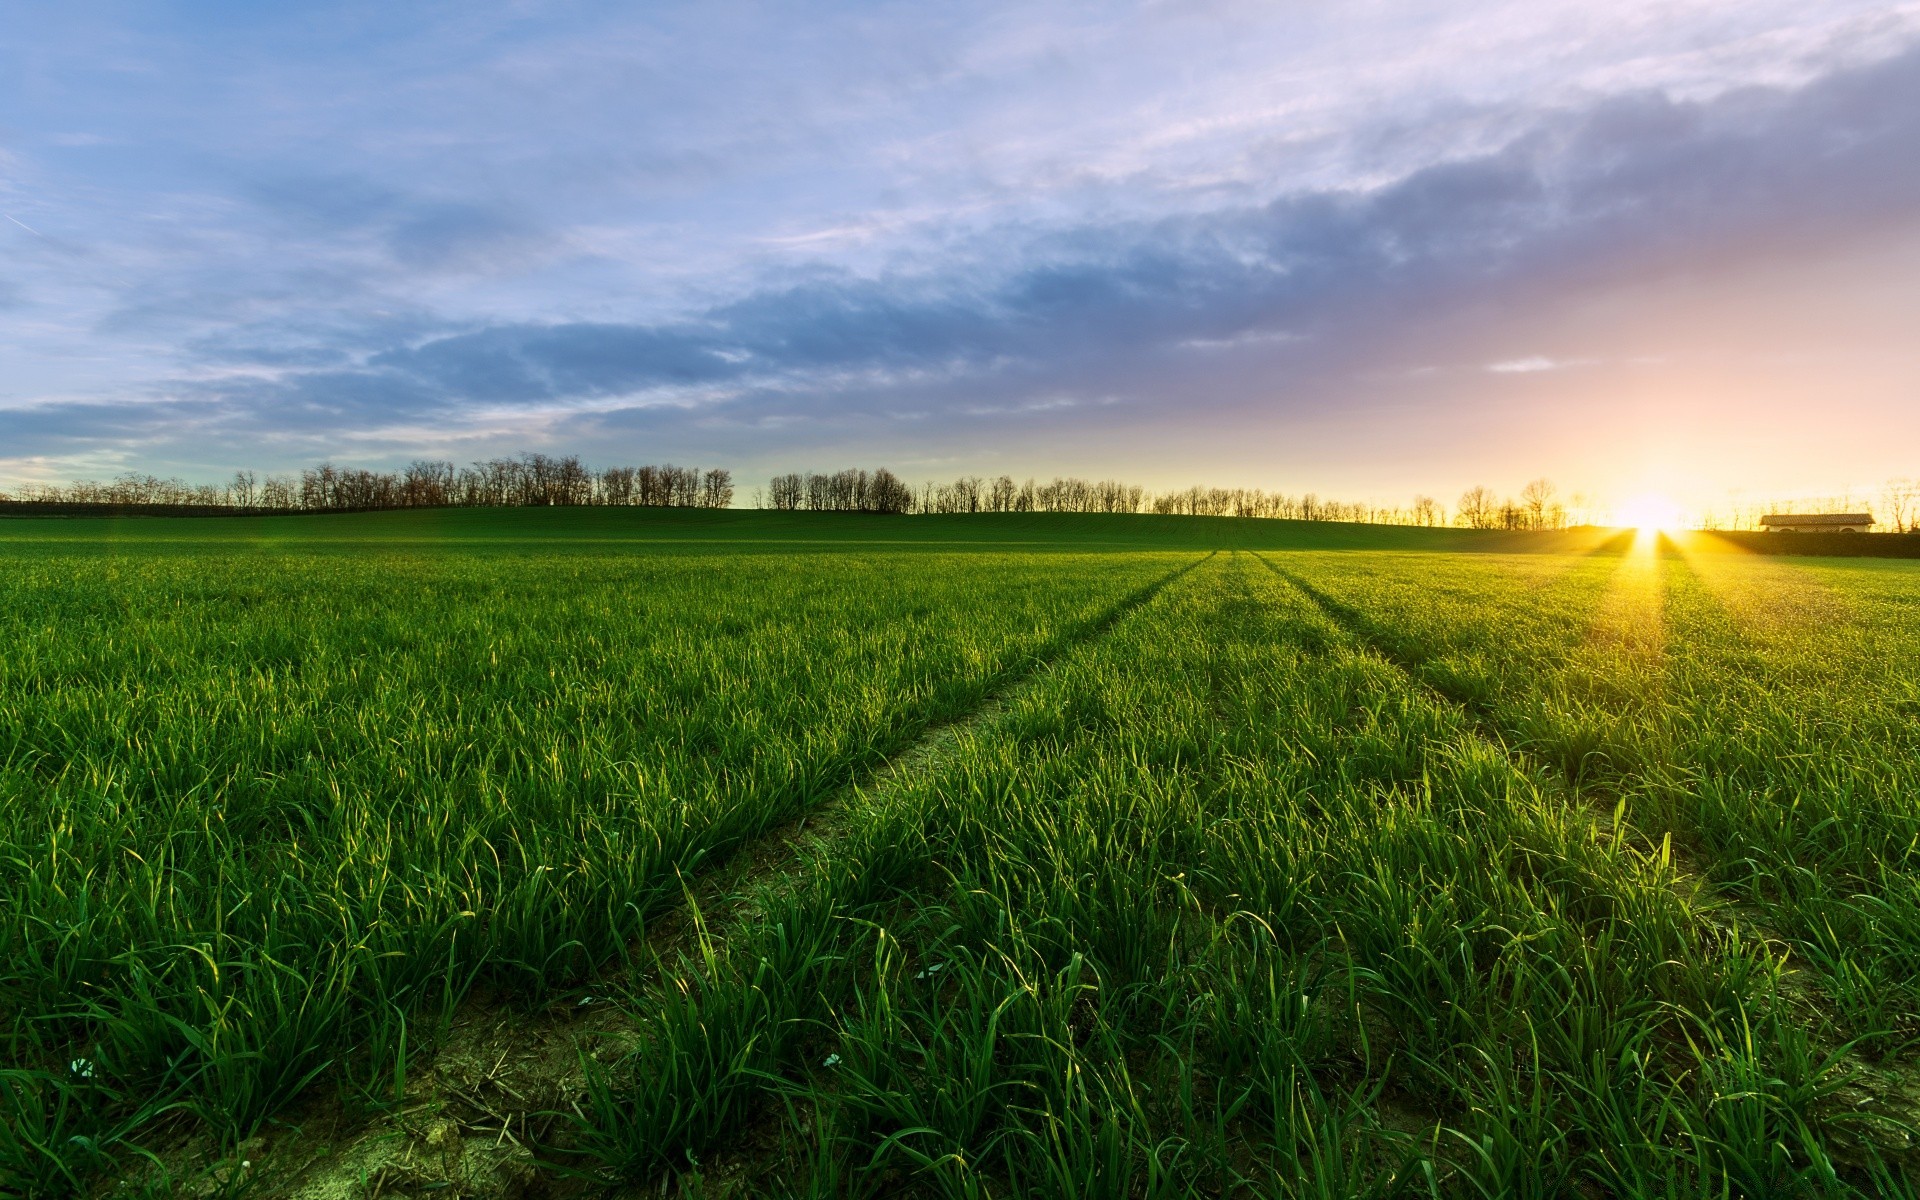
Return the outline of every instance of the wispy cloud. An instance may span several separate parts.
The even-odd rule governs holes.
[[[1485,370],[1495,374],[1528,374],[1569,370],[1596,365],[1599,360],[1588,358],[1556,359],[1551,357],[1535,355],[1493,362],[1486,365]]]

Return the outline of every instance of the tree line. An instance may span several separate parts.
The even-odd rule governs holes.
[[[1436,526],[1445,524],[1445,509],[1430,497],[1418,496],[1406,507],[1325,498],[1310,492],[1296,496],[1254,488],[1197,487],[1155,495],[1150,500],[1147,511],[1168,514],[1249,517],[1336,522]]]
[[[829,474],[813,473],[792,473],[774,476],[765,495],[765,506],[778,511],[819,511],[903,514],[917,510],[915,491],[886,468],[871,472],[861,469],[849,469]]]
[[[1883,521],[1895,532],[1920,532],[1920,478],[1891,479],[1882,491]]]
[[[178,479],[129,472],[110,481],[28,486],[0,499],[62,504],[280,511],[332,511],[427,507],[602,506],[730,508],[736,493],[730,471],[661,465],[590,468],[578,457],[529,453],[457,466],[451,461],[419,459],[398,471],[376,471],[324,463],[293,474],[265,475],[240,470],[225,484],[191,484]],[[1587,521],[1590,510],[1581,495],[1563,504],[1554,484],[1545,477],[1528,482],[1516,498],[1477,485],[1462,494],[1452,512],[1428,495],[1397,506],[1242,488],[1197,486],[1157,493],[1128,482],[1060,477],[1049,480],[973,476],[911,485],[886,468],[778,474],[753,504],[777,510],[898,514],[1037,513],[1144,513],[1520,530],[1552,530]],[[1707,528],[1752,529],[1765,511],[1860,509],[1857,497],[1751,505],[1703,518]],[[1880,495],[1880,527],[1896,531],[1920,529],[1920,480],[1895,480]]]
[[[775,476],[759,501],[778,511],[839,511],[910,514],[1030,513],[1130,513],[1254,517],[1425,525],[1445,525],[1445,508],[1429,497],[1419,496],[1406,508],[1324,499],[1312,493],[1296,496],[1245,488],[1194,487],[1161,493],[1120,481],[1057,477],[1049,481],[963,476],[947,482],[925,482],[915,489],[884,468],[873,471],[847,470],[830,473],[792,473]]]
[[[1192,487],[1156,493],[1136,484],[1057,477],[1050,482],[969,476],[911,487],[888,470],[782,474],[755,502],[782,511],[842,511],[913,514],[1024,513],[1141,513],[1264,518],[1500,530],[1560,530],[1589,519],[1589,502],[1579,495],[1564,503],[1554,482],[1543,477],[1529,481],[1516,496],[1504,496],[1482,485],[1466,490],[1452,510],[1431,496],[1417,495],[1405,506],[1340,500],[1311,493],[1290,494],[1253,488]],[[1920,501],[1908,499],[1906,511],[1920,508]]]
[[[66,486],[34,485],[20,489],[15,499],[47,503],[216,507],[278,511],[328,511],[439,507],[617,506],[723,508],[731,506],[735,490],[730,471],[661,465],[589,468],[577,457],[531,453],[458,466],[449,461],[419,459],[399,471],[377,471],[323,463],[295,474],[261,476],[250,470],[239,471],[225,484],[189,484],[182,480],[130,473],[107,482],[78,481]]]
[[[1761,518],[1769,514],[1800,514],[1846,512],[1869,512],[1874,518],[1876,532],[1920,533],[1920,478],[1898,478],[1887,481],[1876,499],[1851,491],[1837,495],[1749,501],[1732,504],[1707,515],[1702,527],[1709,529],[1748,530],[1761,528]]]
[[[1462,494],[1455,511],[1455,524],[1474,529],[1531,530],[1564,529],[1568,524],[1568,508],[1558,500],[1556,485],[1541,477],[1526,484],[1518,498],[1501,498],[1485,486],[1475,486]]]
[[[915,489],[885,468],[870,471],[853,469],[830,473],[793,473],[774,476],[764,497],[767,507],[780,511],[843,511],[908,514],[1051,512],[1139,512],[1145,495],[1141,487],[1114,482],[1058,478],[1047,484],[1030,479],[1021,485],[1005,475],[993,481],[970,476],[945,483],[928,482]]]

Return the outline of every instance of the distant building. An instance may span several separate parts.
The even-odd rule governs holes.
[[[1764,530],[1778,532],[1824,532],[1865,533],[1875,523],[1871,513],[1824,513],[1820,514],[1771,514],[1761,518],[1760,525]]]

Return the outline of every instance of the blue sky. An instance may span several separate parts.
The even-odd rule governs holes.
[[[331,459],[370,466],[541,449],[589,459],[732,465],[748,482],[773,470],[884,463],[912,477],[978,473],[1117,475],[1162,487],[1204,481],[1394,500],[1546,475],[1596,497],[1652,487],[1691,499],[1864,488],[1920,466],[1920,5],[1733,3],[771,5],[16,3],[0,66],[0,485],[147,470],[199,479]]]

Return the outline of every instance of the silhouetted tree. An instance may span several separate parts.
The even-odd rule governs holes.
[[[1524,512],[1524,523],[1526,528],[1538,530],[1563,528],[1566,522],[1566,509],[1556,500],[1557,490],[1552,482],[1545,478],[1537,478],[1526,484],[1521,493],[1521,506]]]
[[[1499,502],[1492,492],[1484,486],[1477,485],[1462,494],[1456,506],[1456,523],[1475,529],[1495,528],[1499,522]]]
[[[1898,479],[1889,481],[1883,492],[1883,501],[1888,527],[1894,532],[1908,532],[1920,530],[1920,479]]]
[[[806,480],[802,475],[794,473],[775,476],[770,483],[768,494],[770,506],[776,510],[791,511],[802,507],[806,494]]]

